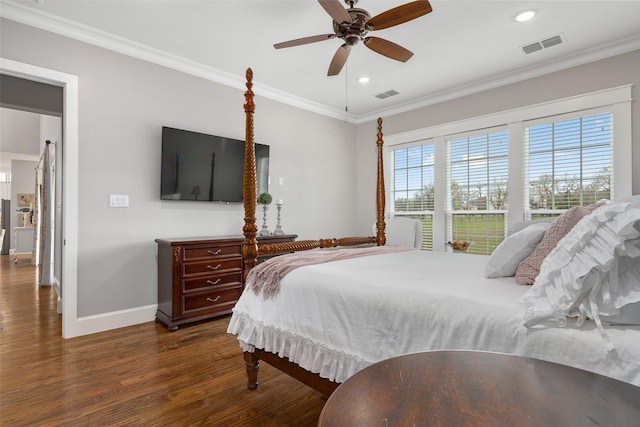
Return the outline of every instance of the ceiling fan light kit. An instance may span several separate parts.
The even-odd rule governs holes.
[[[410,21],[431,12],[432,8],[428,0],[418,0],[393,8],[373,17],[366,10],[354,7],[358,0],[343,0],[348,6],[347,10],[340,4],[340,0],[317,0],[333,20],[333,27],[334,33],[306,37],[274,44],[275,49],[291,47],[337,38],[345,41],[336,51],[329,66],[328,76],[338,75],[347,61],[351,48],[362,41],[365,46],[377,53],[397,61],[406,62],[413,56],[412,52],[399,45],[385,39],[368,35],[371,31],[384,29]]]

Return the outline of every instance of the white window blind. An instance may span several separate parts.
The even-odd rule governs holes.
[[[448,193],[447,208],[447,236],[451,241],[456,240],[471,242],[467,253],[490,254],[504,238],[505,228],[505,217],[508,199],[507,185],[508,175],[508,134],[504,127],[485,131],[458,135],[447,139],[448,160],[447,177]]]
[[[524,144],[525,211],[533,218],[554,215],[573,206],[584,206],[602,199],[611,199],[613,195],[613,121],[612,114],[608,112],[593,113],[585,112],[575,117],[560,116],[525,123],[523,140]]]
[[[433,221],[434,199],[434,144],[428,143],[423,145],[402,148],[391,151],[391,163],[393,167],[393,181],[391,187],[391,202],[390,211],[393,216],[403,216],[418,219],[422,222],[423,234],[422,250],[433,250]]]

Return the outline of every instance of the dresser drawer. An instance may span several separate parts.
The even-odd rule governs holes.
[[[183,269],[182,276],[188,276],[196,274],[212,274],[223,273],[232,270],[242,271],[242,256],[233,256],[235,257],[214,258],[204,261],[199,262],[183,263],[182,265]]]
[[[225,274],[218,274],[193,278],[189,279],[185,279],[182,281],[183,285],[183,292],[201,291],[205,288],[218,287],[232,284],[237,285],[241,285],[242,281],[242,270],[235,272],[229,272]]]
[[[229,255],[242,255],[242,244],[231,244],[229,245],[222,245],[195,247],[184,247],[183,252],[183,260],[185,261]]]
[[[223,309],[227,306],[231,309],[242,293],[242,288],[241,284],[233,285],[234,286],[222,287],[214,291],[185,296],[183,298],[183,314],[194,314],[198,312],[210,310],[215,311]]]

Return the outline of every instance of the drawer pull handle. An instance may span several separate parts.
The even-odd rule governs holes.
[[[221,264],[218,264],[214,267],[210,266],[212,265],[207,265],[207,268],[211,270],[216,270],[220,268],[221,266]]]
[[[216,285],[220,283],[221,279],[219,278],[214,282],[210,280],[206,280],[208,281],[205,283],[212,285]]]
[[[214,252],[210,250],[207,250],[208,253],[212,255],[217,255],[221,253],[222,251],[223,250],[219,249]]]
[[[220,298],[220,296],[218,296],[214,299],[212,299],[207,297],[206,300],[209,302],[213,302],[211,303],[217,302]]]

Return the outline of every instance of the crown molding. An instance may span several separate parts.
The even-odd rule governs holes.
[[[354,124],[365,123],[383,116],[388,117],[495,88],[621,54],[640,48],[640,34],[614,43],[601,45],[574,55],[524,68],[488,79],[475,81],[469,84],[452,88],[396,106],[377,110],[366,114],[358,115],[323,105],[259,83],[254,83],[254,91],[257,95],[295,107]],[[245,90],[244,76],[237,76],[209,66],[124,38],[9,0],[1,0],[0,17],[8,19],[68,37],[208,80],[240,90]]]
[[[614,43],[604,44],[579,53],[556,60],[539,63],[534,67],[528,66],[512,72],[502,74],[489,79],[475,81],[467,85],[449,89],[429,96],[387,109],[382,109],[365,115],[357,116],[353,119],[357,124],[375,120],[382,115],[388,117],[425,107],[511,84],[596,61],[640,49],[640,34]]]

